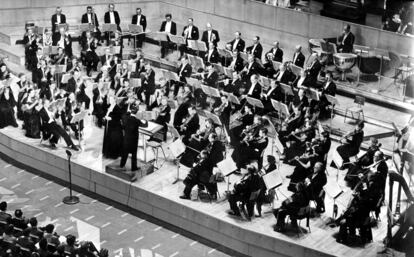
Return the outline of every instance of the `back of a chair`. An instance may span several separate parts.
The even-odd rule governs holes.
[[[257,199],[260,193],[261,189],[259,189],[257,190],[252,192],[250,195],[249,201],[251,202],[255,202]]]
[[[358,95],[356,95],[355,98],[354,103],[358,105],[359,106],[363,106],[365,103],[365,97]]]
[[[300,220],[301,219],[303,219],[309,217],[311,210],[309,205],[304,207],[303,207],[299,209],[298,213],[296,214],[296,218]]]

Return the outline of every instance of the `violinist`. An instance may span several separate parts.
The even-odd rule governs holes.
[[[195,133],[199,127],[199,117],[196,110],[194,106],[190,106],[188,109],[188,113],[187,117],[184,118],[179,128],[178,132],[182,135],[183,135],[183,141],[186,145],[188,143],[191,137],[191,135]]]
[[[267,136],[268,130],[262,126],[258,132],[248,132],[245,137],[242,141],[239,147],[235,148],[231,156],[234,161],[239,169],[243,167],[248,163],[255,160],[259,162],[259,168],[261,168],[261,162],[260,158],[262,153],[266,148],[268,144],[268,140]]]
[[[294,228],[298,226],[295,216],[301,208],[308,206],[309,200],[304,183],[300,182],[295,185],[295,193],[290,197],[283,201],[280,208],[274,210],[273,213],[277,220],[276,226],[274,227],[274,231],[279,232],[285,232],[285,219],[288,214],[290,216],[291,224]]]
[[[224,145],[219,139],[216,133],[214,132],[209,134],[208,139],[208,144],[205,149],[208,153],[208,158],[209,158],[212,165],[215,166],[221,161],[224,159],[224,153],[226,149]]]
[[[168,98],[165,96],[161,96],[161,103],[159,107],[159,112],[158,116],[154,121],[154,122],[163,126],[164,127],[162,132],[163,134],[164,141],[166,140],[167,132],[168,129],[167,125],[170,121],[171,117],[170,111],[171,113],[171,108],[168,104]]]
[[[58,47],[58,54],[53,57],[52,64],[59,65],[67,65],[67,62],[68,58],[65,53],[63,48]]]
[[[68,126],[75,134],[75,138],[78,139],[80,138],[80,133],[82,133],[83,129],[83,121],[80,122],[79,129],[78,128],[78,124],[71,123],[74,114],[79,113],[81,110],[76,100],[75,95],[74,93],[70,93],[68,97],[66,98],[65,107],[63,111],[62,109],[61,116],[62,123],[63,125],[65,130],[68,130]]]
[[[254,165],[248,165],[244,171],[243,169],[243,175],[240,181],[234,184],[234,188],[228,197],[228,201],[231,209],[228,214],[236,216],[241,216],[240,211],[237,205],[237,202],[248,203],[251,193],[256,191],[260,189],[260,178]],[[249,217],[253,217],[253,206],[247,206],[249,211]]]
[[[274,191],[270,189],[268,193],[267,190],[265,182],[264,184],[263,176],[277,169],[276,163],[276,159],[275,157],[271,155],[267,155],[267,165],[260,170],[259,174],[261,177],[260,182],[261,186],[261,190],[259,195],[257,199],[256,206],[258,214],[256,217],[261,217],[262,207],[263,203],[271,203],[274,198]]]
[[[141,74],[141,83],[142,91],[141,96],[144,103],[148,106],[149,106],[150,98],[155,92],[155,72],[152,68],[150,63],[148,61],[145,65],[145,72]]]
[[[176,128],[178,132],[179,130],[183,120],[184,119],[187,117],[188,113],[188,109],[191,105],[190,100],[188,97],[185,97],[181,103],[179,105],[176,111],[175,111],[173,123],[174,128]]]
[[[207,73],[202,73],[202,75],[203,83],[210,87],[217,88],[217,85],[216,85],[219,76],[214,67],[211,63],[206,63]]]
[[[306,188],[306,193],[309,197],[310,200],[315,200],[316,204],[316,212],[321,213],[325,212],[324,196],[325,196],[323,189],[327,182],[327,178],[325,170],[325,165],[321,162],[316,162],[313,168],[313,172],[311,176],[305,179],[304,184],[305,182]]]
[[[306,117],[304,126],[293,131],[288,135],[287,135],[285,140],[289,143],[289,147],[285,148],[285,153],[286,159],[290,159],[294,157],[294,156],[298,156],[305,152],[306,147],[305,144],[307,142],[311,142],[312,140],[315,136],[315,129],[314,122],[307,118]]]
[[[244,113],[240,112],[240,111],[232,116],[233,121],[231,123],[229,127],[231,127],[230,132],[231,144],[232,146],[236,146],[240,143],[241,137],[241,135],[244,129],[248,126],[252,125],[254,121],[254,115],[252,111],[252,106],[248,105],[247,103],[244,107]]]
[[[183,182],[185,186],[183,193],[180,197],[182,199],[190,199],[191,189],[196,185],[202,185],[206,186],[208,193],[213,196],[213,198],[217,199],[217,184],[213,183],[210,183],[210,178],[212,175],[212,171],[213,167],[211,163],[206,150],[202,150],[199,156],[199,159],[194,165],[191,169],[186,177]]]
[[[305,120],[304,118],[304,114],[299,109],[294,107],[293,109],[293,113],[288,117],[285,120],[282,124],[282,127],[280,131],[279,129],[278,137],[280,141],[284,148],[286,148],[287,147],[288,137],[292,132],[299,128],[303,125]]]
[[[338,146],[336,150],[342,158],[345,163],[349,162],[349,157],[358,154],[360,147],[364,137],[364,132],[363,130],[364,126],[364,122],[360,121],[356,126],[354,130],[347,133],[341,140],[342,145]]]

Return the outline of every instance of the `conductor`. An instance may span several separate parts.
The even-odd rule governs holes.
[[[123,140],[123,148],[121,158],[120,167],[124,169],[129,154],[131,154],[131,171],[135,171],[138,170],[137,163],[137,151],[139,135],[139,127],[147,127],[149,122],[140,120],[135,116],[138,110],[138,106],[131,106],[131,113],[126,115],[122,121],[123,125],[124,135]],[[130,180],[136,180],[136,176]]]

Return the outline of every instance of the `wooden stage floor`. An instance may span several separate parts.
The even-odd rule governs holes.
[[[382,241],[386,234],[386,206],[381,207],[381,218],[378,226],[373,228],[373,242],[361,247],[351,247],[335,242],[335,236],[339,228],[331,228],[326,225],[332,213],[333,199],[328,195],[325,200],[326,212],[319,216],[313,217],[310,222],[311,233],[306,232],[298,237],[295,230],[289,230],[283,234],[272,231],[276,220],[271,212],[272,206],[268,205],[263,206],[264,215],[260,218],[253,218],[251,222],[229,216],[226,212],[229,208],[228,202],[223,199],[228,184],[224,182],[218,184],[219,191],[221,198],[216,202],[183,200],[179,198],[184,188],[182,181],[175,184],[171,184],[175,180],[177,167],[173,162],[171,153],[168,148],[171,138],[168,139],[163,148],[167,156],[165,160],[161,153],[158,162],[161,167],[153,173],[142,177],[132,184],[135,187],[154,193],[160,197],[168,199],[180,205],[186,206],[247,230],[252,231],[306,247],[337,256],[383,256],[376,254],[383,249]],[[104,173],[105,166],[113,161],[102,157],[101,153],[103,130],[95,127],[90,116],[86,121],[85,132],[85,139],[82,145],[84,150],[73,154],[72,161],[100,173]],[[40,144],[40,140],[26,138],[21,129],[7,127],[0,132],[14,139],[34,146],[42,151],[46,151],[65,159],[65,146],[63,140],[59,142],[57,150],[52,151],[44,145]],[[337,170],[328,166],[328,184],[332,185],[336,183],[343,189],[344,193],[336,201],[339,207],[339,213],[343,212],[351,193],[350,189],[345,186],[343,182],[344,171],[339,171],[337,183]],[[276,191],[279,199],[275,199],[273,206],[277,207],[291,193],[287,191],[288,180],[284,177],[292,172],[293,167],[286,164],[280,164],[279,171],[285,183]],[[180,180],[185,178],[188,168],[180,167]],[[147,161],[154,158],[153,153],[149,147],[147,153]],[[236,175],[230,175],[230,181],[235,183],[240,177]],[[140,147],[138,153],[141,160],[143,155],[143,148]],[[272,154],[270,143],[265,154]],[[394,170],[393,164],[389,161],[389,168]],[[327,161],[330,163],[332,150]],[[404,201],[401,208],[405,209],[406,205]],[[333,143],[332,149],[336,148],[337,144]],[[305,227],[304,220],[301,225]],[[386,194],[390,193],[387,188]],[[230,188],[234,187],[232,182]],[[231,154],[230,149],[227,154]]]

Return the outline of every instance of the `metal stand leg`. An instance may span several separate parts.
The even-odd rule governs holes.
[[[176,163],[177,165],[177,171],[176,178],[172,184],[176,184],[180,179],[179,178],[179,170],[180,166],[179,159],[174,160],[178,163]]]

